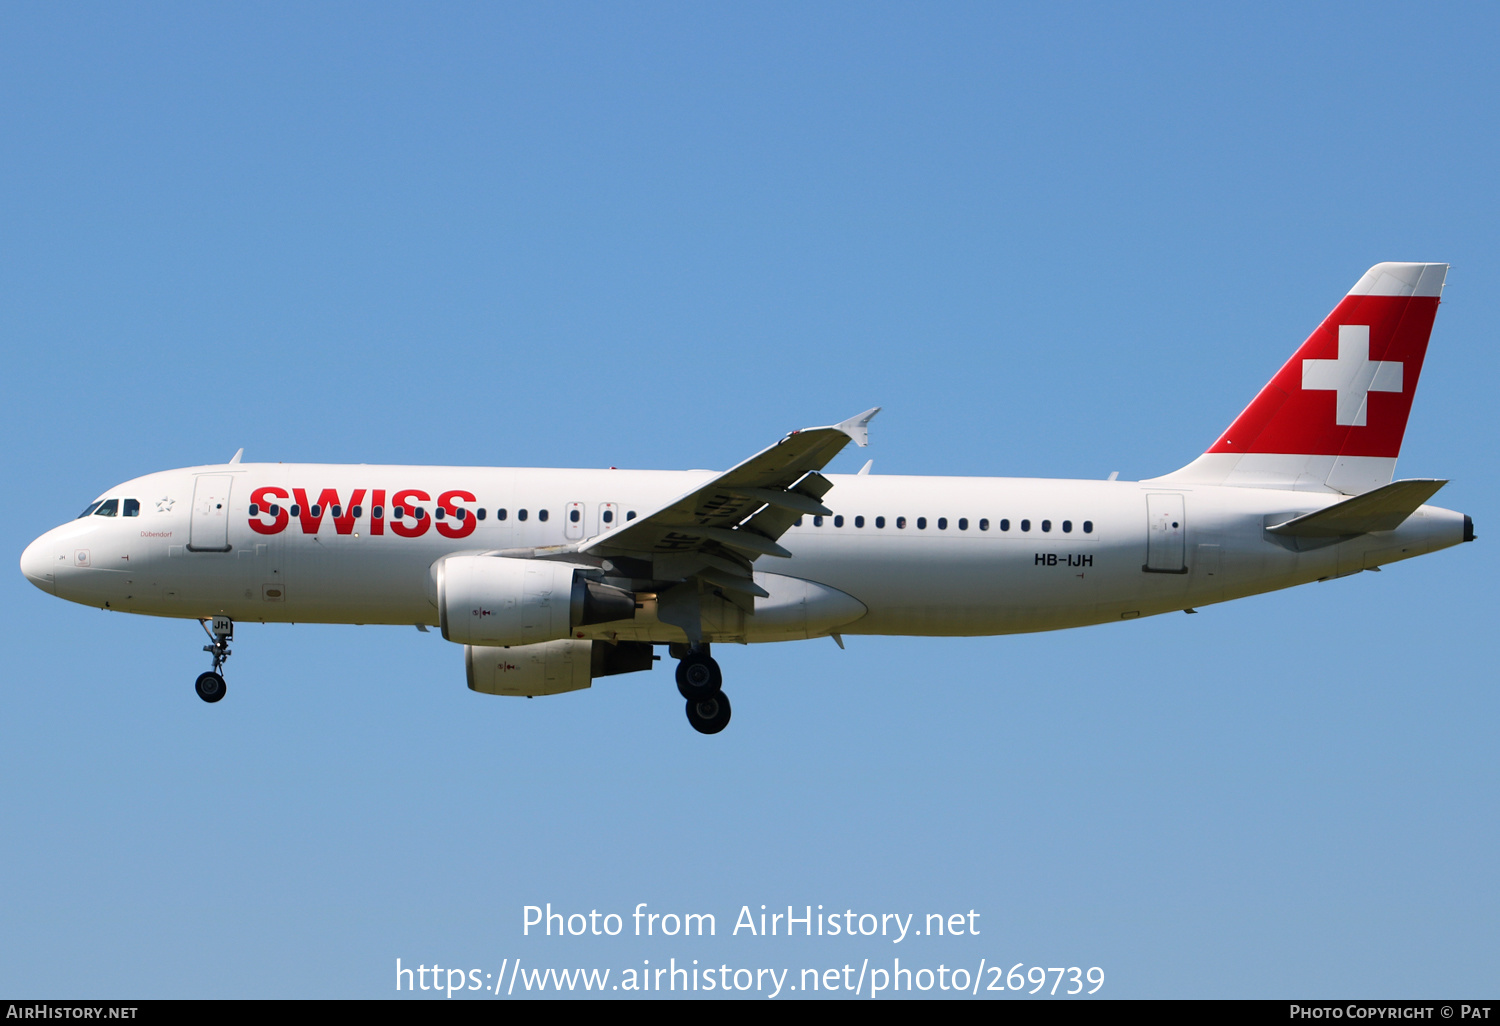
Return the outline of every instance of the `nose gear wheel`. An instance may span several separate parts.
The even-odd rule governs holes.
[[[210,703],[215,703],[221,700],[226,692],[226,685],[222,676],[216,672],[209,671],[200,675],[195,682],[195,689],[199,697],[204,701]]]

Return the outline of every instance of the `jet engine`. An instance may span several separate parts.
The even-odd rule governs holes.
[[[522,646],[571,638],[577,627],[635,618],[635,594],[585,577],[593,568],[551,561],[476,555],[447,557],[436,568],[437,601],[441,631],[444,639],[469,646]]]

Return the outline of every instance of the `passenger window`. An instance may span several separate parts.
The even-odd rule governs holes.
[[[627,512],[626,517],[627,522],[636,518],[636,512],[632,510]]]
[[[248,512],[250,516],[257,516],[259,513],[259,507],[257,503],[251,502],[248,507]],[[135,515],[134,513],[129,515]]]
[[[1062,524],[1062,529],[1064,533],[1071,533],[1073,526],[1072,521],[1066,519]]]
[[[803,517],[799,516],[794,523],[794,526],[799,527],[803,526]]]
[[[860,515],[855,517],[854,524],[855,528],[863,528],[865,525],[865,520],[864,516]]]
[[[906,526],[906,517],[898,517],[896,521],[896,527],[899,529],[904,529]]]
[[[569,519],[571,523],[578,523],[581,518],[581,511],[575,508],[569,511]]]
[[[425,509],[421,507],[414,507],[412,510],[413,517],[419,521],[425,519],[426,515]]]
[[[384,518],[384,510],[383,506],[377,505],[372,508],[372,518],[378,520]],[[274,505],[272,508],[273,513],[277,512]]]
[[[1083,524],[1083,532],[1088,534],[1093,532],[1093,521],[1085,521]]]
[[[967,530],[969,523],[967,518],[960,518],[958,522],[958,529],[962,531]]]
[[[337,519],[342,517],[342,508],[340,504],[334,504],[330,506],[330,512],[333,517]]]
[[[1031,528],[1031,523],[1029,519],[1023,519],[1020,524],[1020,529],[1024,532],[1028,532]]]
[[[310,506],[309,512],[312,517],[316,518],[321,516],[322,510],[319,504],[315,503]]]
[[[363,516],[363,508],[359,505],[354,505],[351,510],[351,515],[355,518],[359,518]]]
[[[440,505],[434,510],[434,518],[440,520],[445,519],[446,513],[444,508]]]
[[[1043,520],[1041,526],[1042,532],[1050,532],[1052,527],[1052,522],[1049,520]]]
[[[505,521],[508,517],[508,511],[504,508],[498,508],[496,512],[497,521]]]
[[[823,516],[819,515],[815,515],[813,519],[813,526],[818,527],[823,526]]]
[[[94,513],[97,508],[102,504],[102,501],[96,501],[85,507],[85,508],[79,515],[77,519],[81,519]]]
[[[528,512],[525,508],[518,510],[517,517],[519,521],[526,521],[528,518]]]
[[[1008,532],[1010,529],[1011,524],[1008,518],[1002,518],[999,525],[1001,531]]]
[[[127,517],[134,517],[139,516],[140,510],[140,503],[131,497],[124,500],[123,511],[123,515]]]
[[[834,519],[834,527],[840,528],[844,526],[844,515],[836,515]]]
[[[925,517],[919,517],[917,521],[917,525],[918,529],[926,529],[927,521]]]
[[[402,520],[405,513],[405,507],[398,505],[393,507],[392,516],[393,520]],[[295,505],[293,508],[295,514]]]
[[[990,521],[986,518],[979,521],[979,529],[982,531],[988,531],[990,526]]]
[[[467,514],[467,510],[460,508],[456,508],[454,511],[455,518],[462,522],[466,519]],[[441,513],[441,507],[439,511]]]
[[[612,510],[605,510],[602,514],[602,519],[605,524],[609,524],[613,522],[614,514]]]
[[[547,522],[549,515],[549,511],[545,509],[541,509],[538,513],[538,519],[543,522]]]
[[[939,530],[947,530],[947,518],[939,518],[937,526]]]
[[[117,515],[118,509],[118,499],[111,498],[100,503],[96,509],[94,515],[109,517],[113,517]]]
[[[478,508],[476,511],[476,518],[482,522],[486,517],[486,510],[483,508]]]
[[[279,516],[281,512],[279,504],[273,504],[269,507],[269,511],[272,516]]]
[[[878,516],[875,521],[875,527],[883,529],[885,526],[885,518],[882,516]]]
[[[290,506],[290,515],[296,517],[300,517],[301,513],[300,504],[295,503]]]

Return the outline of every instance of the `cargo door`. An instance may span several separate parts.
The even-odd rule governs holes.
[[[229,552],[228,534],[230,489],[233,479],[231,475],[205,474],[196,477],[187,549],[197,552]]]
[[[1148,494],[1147,498],[1148,516],[1147,560],[1143,568],[1146,572],[1175,573],[1186,573],[1184,497],[1180,494]]]

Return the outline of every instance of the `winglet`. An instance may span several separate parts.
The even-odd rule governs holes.
[[[875,407],[834,426],[838,430],[842,431],[859,446],[864,447],[868,446],[868,423],[882,408]]]
[[[241,447],[228,462],[229,465],[239,464],[244,451],[243,447]]]

